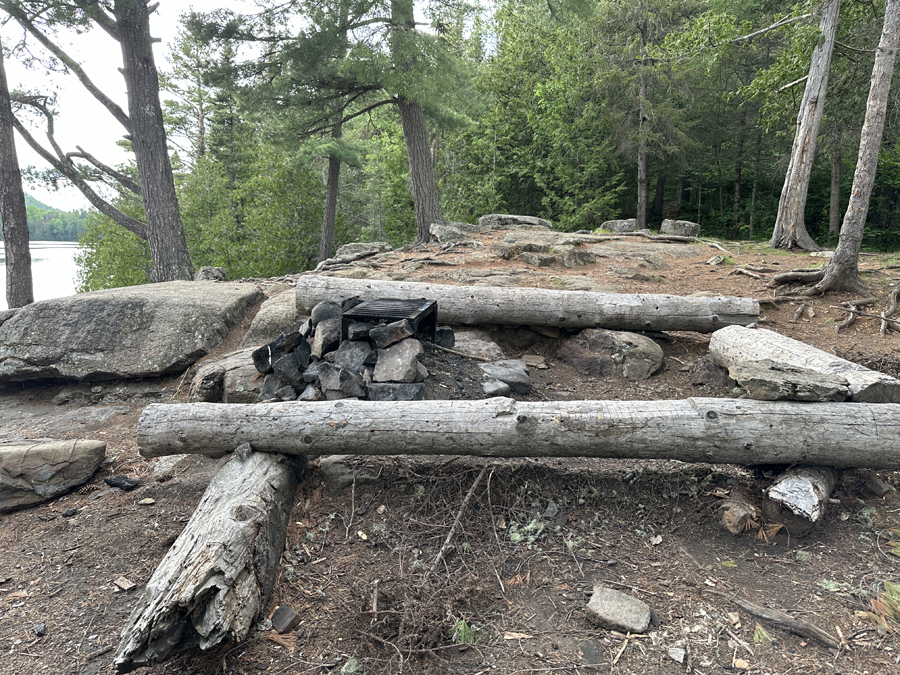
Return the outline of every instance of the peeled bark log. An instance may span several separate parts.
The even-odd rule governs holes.
[[[890,376],[829,354],[814,347],[774,332],[762,329],[751,330],[738,326],[728,326],[712,334],[708,351],[717,364],[729,368],[742,362],[767,360],[788,366],[815,371],[830,375],[839,375],[848,381],[852,400],[858,402],[881,403],[900,403],[900,381]]]
[[[217,472],[187,525],[153,574],[126,625],[114,659],[117,672],[125,672],[164,661],[175,652],[194,647],[210,649],[224,642],[239,642],[245,638],[268,599],[284,546],[287,523],[299,477],[306,459],[263,453],[252,453],[244,459],[238,454]]]
[[[766,492],[766,497],[763,504],[763,514],[768,521],[783,523],[793,536],[803,536],[812,530],[814,526],[823,516],[827,508],[829,498],[837,482],[838,475],[836,469],[820,466],[798,466],[786,470]]]
[[[452,324],[491,323],[513,325],[540,325],[573,328],[599,327],[616,330],[683,331],[711,332],[728,325],[747,325],[758,320],[759,304],[754,299],[731,297],[690,297],[642,294],[605,294],[583,291],[561,291],[537,288],[456,286],[410,282],[396,282],[309,275],[298,278],[296,289],[297,309],[307,315],[317,303],[328,300],[339,302],[350,297],[357,296],[364,301],[381,298],[437,300],[439,321]]]
[[[485,456],[574,457],[578,456],[647,459],[677,459],[683,461],[750,465],[799,463],[843,467],[900,468],[900,405],[890,404],[768,402],[739,399],[697,398],[667,401],[518,402],[506,397],[473,401],[411,401],[390,403],[352,400],[237,405],[211,404],[149,404],[139,420],[136,441],[144,458],[183,453],[221,455],[245,441],[256,451],[311,455],[326,454],[390,455],[399,454],[443,454]]]

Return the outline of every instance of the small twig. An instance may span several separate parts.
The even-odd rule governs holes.
[[[476,489],[486,472],[488,467],[484,465],[464,499],[453,524],[440,550],[427,574],[425,576],[425,580],[433,573],[443,558],[462,519],[462,517]]]
[[[733,258],[735,255],[720,245],[714,242],[706,242],[707,246],[715,248],[721,251],[727,255]]]
[[[442,351],[459,356],[471,359],[486,362],[491,362],[493,359],[478,356],[461,352],[448,348],[436,344],[432,344],[435,348]]]
[[[763,275],[748,270],[748,269],[741,267],[737,267],[728,275],[741,274],[760,280],[764,279]]]
[[[630,635],[625,638],[621,647],[617,653],[612,663],[613,666],[616,665],[619,660],[623,654],[629,643]]]
[[[806,310],[808,306],[803,302],[797,309],[789,323],[797,323],[803,315]]]

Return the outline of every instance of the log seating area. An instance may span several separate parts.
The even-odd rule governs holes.
[[[606,295],[597,293],[517,288],[458,287],[311,276],[301,277],[296,288],[298,311],[312,314],[307,322],[254,352],[254,364],[267,381],[257,404],[235,405],[214,403],[150,404],[138,422],[137,445],[144,458],[190,453],[218,456],[234,453],[209,486],[191,520],[158,567],[130,617],[114,658],[119,673],[163,661],[176,651],[195,645],[207,650],[223,642],[244,640],[267,600],[284,546],[285,526],[305,458],[331,454],[440,454],[494,457],[547,456],[640,458],[751,465],[770,464],[793,466],[773,482],[762,505],[735,491],[719,510],[721,525],[736,534],[778,517],[797,536],[821,519],[838,478],[837,467],[900,469],[900,381],[833,356],[773,332],[751,327],[759,312],[757,302],[741,298]],[[749,392],[740,399],[694,398],[666,401],[602,401],[530,402],[498,397],[467,401],[421,400],[421,388],[412,396],[363,396],[375,381],[372,354],[416,339],[416,329],[410,325],[342,326],[342,313],[359,303],[380,298],[436,300],[439,322],[453,324],[489,323],[625,330],[712,332],[709,355]],[[347,376],[349,390],[341,386],[343,357],[337,357],[346,342],[376,343],[352,357],[365,377]],[[414,384],[422,375],[413,364],[404,384]],[[814,387],[819,380],[828,380],[827,392]],[[388,332],[391,342],[378,346]]]

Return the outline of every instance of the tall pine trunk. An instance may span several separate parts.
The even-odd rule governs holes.
[[[167,145],[159,94],[159,83],[153,55],[147,6],[143,0],[115,0],[113,11],[116,21],[116,35],[122,50],[130,119],[132,124],[133,148],[135,154],[147,224],[148,241],[154,266],[151,276],[153,282],[193,279],[193,271],[179,210]]]
[[[829,220],[829,232],[836,234],[840,233],[841,225],[840,196],[841,172],[842,157],[841,150],[841,145],[842,129],[840,124],[836,124],[833,131],[831,161],[831,178],[830,197]]]
[[[732,237],[737,240],[740,236],[740,204],[744,141],[746,121],[746,112],[742,106],[739,114],[738,125],[738,144],[736,149],[735,166],[734,195],[732,226]]]
[[[762,131],[758,129],[757,134],[755,154],[754,165],[754,175],[751,199],[749,222],[749,239],[753,240],[754,230],[754,221],[758,190],[759,177],[761,158]]]
[[[839,243],[825,271],[824,277],[814,288],[815,292],[835,291],[842,290],[861,293],[867,291],[858,276],[858,260],[869,203],[873,187],[884,127],[892,78],[900,36],[900,0],[887,0],[883,30],[876,53],[865,117],[861,133],[859,153],[849,202],[840,231]]]
[[[823,6],[820,27],[822,35],[813,53],[805,89],[798,114],[796,131],[790,161],[780,199],[774,232],[769,243],[772,247],[783,248],[799,247],[805,250],[816,251],[822,249],[808,234],[805,225],[805,208],[810,177],[815,156],[818,132],[823,112],[829,76],[830,64],[837,28],[841,0],[827,0]]]
[[[333,245],[341,164],[340,157],[333,151],[328,157],[328,169],[326,181],[326,191],[322,230],[318,255],[318,263],[331,257]],[[339,111],[334,118],[334,124],[332,128],[331,137],[336,140],[342,137],[342,115]]]
[[[648,178],[648,157],[647,142],[645,136],[646,119],[645,102],[647,94],[647,87],[642,65],[639,75],[638,127],[638,157],[637,192],[636,225],[638,230],[646,228],[647,224]]]
[[[0,216],[4,241],[6,276],[6,298],[9,309],[21,307],[34,302],[26,206],[14,140],[14,122],[1,44],[0,46]]]

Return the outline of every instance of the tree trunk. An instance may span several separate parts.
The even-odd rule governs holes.
[[[645,229],[647,225],[648,178],[648,165],[649,161],[645,131],[646,121],[645,102],[647,95],[647,88],[642,63],[639,74],[638,121],[638,148],[636,226],[638,230]]]
[[[738,144],[736,150],[735,165],[734,196],[732,226],[732,238],[736,239],[740,239],[740,207],[742,171],[744,140],[746,123],[746,112],[742,106],[739,114],[738,127]]]
[[[840,0],[827,0],[823,6],[820,27],[822,36],[813,53],[808,77],[797,120],[797,127],[789,165],[779,203],[774,232],[768,245],[779,248],[799,247],[805,250],[816,251],[822,249],[810,237],[805,228],[805,208],[810,177],[815,156],[818,132],[823,112],[828,81],[831,57],[837,28]]]
[[[337,205],[341,164],[340,156],[333,152],[328,157],[328,170],[326,182],[326,193],[323,219],[323,223],[317,262],[321,263],[332,255]],[[336,140],[342,137],[342,115],[339,111],[335,116],[331,137]]]
[[[191,518],[148,582],[123,631],[114,659],[117,672],[127,672],[164,661],[175,652],[196,647],[206,650],[225,642],[240,642],[245,639],[266,605],[284,548],[288,517],[294,504],[293,497],[305,462],[279,455],[252,453],[244,459],[236,455],[216,473]]]
[[[14,138],[14,122],[1,44],[0,46],[0,218],[2,226],[6,273],[6,298],[9,309],[22,307],[34,301],[26,206]]]
[[[437,454],[501,457],[590,457],[656,459],[747,465],[800,463],[842,467],[854,466],[894,470],[900,468],[900,404],[766,402],[737,399],[697,398],[666,401],[618,401],[518,402],[507,397],[473,401],[441,400],[392,402],[353,400],[309,403],[295,402],[235,405],[211,403],[149,404],[140,418],[137,431],[138,449],[145,458],[184,453],[223,455],[241,443],[250,443],[255,451],[307,455],[355,453],[364,455]]]
[[[701,222],[701,204],[702,194],[703,178],[701,173],[698,178],[697,193],[698,200],[697,209],[697,217],[696,222],[699,223]]]
[[[652,217],[656,220],[662,220],[664,213],[664,200],[666,184],[667,180],[665,174],[661,171],[657,178],[654,200],[653,201],[651,212]]]
[[[826,269],[824,277],[814,288],[815,292],[846,290],[852,292],[864,293],[866,289],[858,277],[858,258],[879,155],[897,49],[900,38],[900,0],[888,0],[885,9],[885,16],[882,34],[876,53],[865,117],[861,134],[859,154],[849,202],[841,228],[838,246]]]
[[[838,123],[833,130],[834,136],[832,140],[831,169],[830,203],[829,216],[829,233],[839,234],[841,227],[840,194],[841,180],[841,168],[842,158],[840,144],[841,146],[841,128]]]
[[[485,323],[551,326],[573,328],[601,327],[619,330],[684,330],[710,332],[732,324],[748,325],[758,319],[759,306],[757,300],[729,297],[689,297],[661,295],[602,294],[584,291],[571,291],[518,287],[474,287],[407,282],[397,282],[309,275],[299,277],[296,286],[296,307],[299,312],[310,312],[315,305],[324,301],[340,302],[353,296],[365,301],[382,298],[437,300],[439,321],[452,324],[474,324]]]
[[[728,367],[745,362],[768,360],[785,365],[843,377],[849,384],[852,400],[876,403],[900,403],[900,380],[838,357],[796,340],[772,331],[761,329],[748,329],[738,326],[729,326],[715,332],[710,338],[709,353],[718,365]]]
[[[400,95],[398,103],[409,162],[410,178],[415,207],[417,227],[417,242],[428,243],[431,239],[430,227],[432,223],[439,223],[443,221],[428,138],[423,109],[419,103],[410,101]]]
[[[150,279],[155,282],[193,279],[193,271],[179,210],[167,145],[159,94],[159,83],[153,55],[146,2],[142,0],[115,0],[113,12],[116,20],[116,35],[122,50],[130,119],[132,124],[133,142],[147,222],[148,241],[154,266]]]
[[[754,234],[754,223],[755,209],[757,200],[759,176],[761,159],[762,131],[758,130],[756,143],[756,147],[754,163],[754,176],[751,200],[749,223],[749,231],[748,236],[752,241]]]

